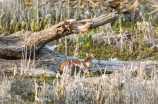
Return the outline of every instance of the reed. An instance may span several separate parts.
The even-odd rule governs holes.
[[[28,78],[25,75],[29,74],[35,67],[35,58],[32,62],[30,58],[28,60],[25,56],[26,52],[23,48],[23,57],[21,61],[20,77],[16,77],[15,73],[11,76],[3,75],[0,76],[0,103],[11,102],[22,103],[26,102],[31,103],[29,102],[50,103],[59,103],[57,104],[66,103],[76,103],[99,104],[112,104],[116,103],[127,104],[135,103],[142,104],[156,104],[158,96],[157,93],[157,83],[158,85],[157,76],[157,67],[158,66],[154,65],[150,68],[145,68],[145,64],[138,63],[138,67],[134,67],[132,62],[131,67],[127,67],[123,66],[121,70],[116,70],[109,74],[100,72],[93,73],[89,76],[85,75],[75,74],[72,76],[68,75],[64,72],[60,79],[57,74],[55,78],[53,77]],[[76,57],[85,58],[85,52],[90,53],[94,55],[96,59],[103,59],[107,60],[117,58],[124,61],[131,60],[135,61],[144,60],[158,60],[157,50],[158,52],[157,43],[158,31],[157,27],[157,23],[151,19],[147,19],[144,14],[147,13],[139,9],[141,15],[142,21],[136,21],[133,17],[131,21],[122,15],[118,21],[110,23],[92,30],[87,34],[85,38],[80,37],[74,34],[66,37],[65,42],[61,40],[57,40],[56,42],[48,43],[51,45],[57,44],[58,48],[54,50],[60,53],[65,54]],[[0,31],[1,35],[12,33],[23,29],[33,31],[39,31],[47,28],[63,20],[71,18],[75,18],[78,20],[86,18],[92,18],[107,12],[99,8],[91,11],[90,12],[89,5],[87,2],[81,7],[80,0],[77,0],[76,5],[72,6],[71,1],[74,0],[69,0],[70,4],[65,6],[63,5],[58,5],[54,5],[52,1],[34,0],[3,0],[3,2],[0,1]],[[86,82],[90,79],[95,80],[95,83]],[[65,45],[67,45],[67,49],[65,49]],[[14,68],[16,72],[16,65]],[[86,8],[83,8],[85,4]],[[62,12],[60,8],[62,6]],[[76,50],[73,53],[72,50]]]

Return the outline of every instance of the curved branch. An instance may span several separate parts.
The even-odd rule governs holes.
[[[33,51],[38,52],[43,46],[49,42],[56,40],[64,36],[66,36],[72,34],[78,34],[84,36],[84,32],[86,32],[93,28],[95,28],[97,27],[105,24],[118,19],[119,18],[119,14],[115,12],[107,15],[107,14],[97,17],[93,19],[89,19],[78,21],[72,20],[74,19],[64,21],[57,24],[53,26],[39,32],[23,31],[25,30],[17,32],[8,36],[2,37],[0,39],[0,45],[1,43],[0,50],[0,55],[6,57],[22,58],[22,52],[25,51],[25,54],[23,55],[31,56],[32,56]]]

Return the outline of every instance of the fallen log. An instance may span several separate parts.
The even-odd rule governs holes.
[[[0,59],[0,72],[1,74],[4,73],[8,74],[25,76],[30,77],[38,77],[42,75],[50,76],[52,75],[56,75],[56,73],[60,70],[60,66],[62,62],[66,60],[66,56],[60,54],[50,50],[45,46],[38,52],[40,53],[36,56],[37,58],[37,60],[21,59],[16,60],[12,60]],[[113,61],[95,60],[95,59],[91,62],[93,62],[93,65],[91,69],[92,72],[99,71],[110,71],[110,72],[115,70],[124,69],[128,70],[135,71],[138,69],[142,68],[142,70],[146,69],[150,70],[154,69],[158,66],[158,62],[156,61],[146,61],[142,62],[136,61]],[[68,59],[74,59],[76,58],[68,57]],[[83,58],[78,60],[82,60],[83,62]]]
[[[88,19],[80,21],[70,20],[64,21],[49,28],[38,32],[25,31],[23,30],[12,34],[7,36],[3,35],[5,36],[0,37],[0,59],[1,57],[0,64],[0,73],[13,73],[14,75],[19,74],[21,75],[26,74],[29,76],[32,76],[36,74],[49,73],[55,73],[60,70],[59,67],[61,63],[61,62],[66,60],[66,57],[48,49],[45,45],[46,44],[51,41],[53,41],[65,36],[72,34],[78,34],[84,36],[84,32],[86,32],[93,28],[103,25],[110,22],[118,19],[120,15],[116,12],[107,15],[103,15],[93,19]],[[110,69],[111,70],[119,69],[118,64],[114,65],[110,65],[105,62],[106,63],[99,63],[95,64],[92,68],[93,71],[102,70],[106,68]],[[70,57],[68,57],[68,59],[73,59]],[[96,63],[95,60],[94,63]]]
[[[39,32],[24,31],[24,30],[14,33],[10,35],[6,36],[0,38],[0,57],[7,58],[9,57],[10,59],[15,58],[21,58],[25,57],[28,58],[29,56],[33,56],[33,52],[37,52],[36,53],[46,44],[51,41],[53,41],[65,36],[72,34],[78,34],[84,36],[84,32],[86,32],[93,28],[95,28],[97,27],[105,24],[118,19],[119,18],[119,14],[116,12],[115,12],[107,15],[106,14],[95,18],[93,19],[88,19],[79,21],[71,20],[67,20],[59,23],[53,26]]]

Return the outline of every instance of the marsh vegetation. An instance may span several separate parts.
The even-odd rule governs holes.
[[[85,37],[80,36],[76,34],[69,35],[49,43],[47,45],[51,46],[56,45],[55,51],[61,54],[84,59],[87,52],[94,55],[94,59],[103,60],[107,60],[112,63],[126,61],[130,63],[130,66],[117,67],[114,69],[120,69],[109,72],[107,68],[103,69],[98,69],[102,71],[93,71],[88,75],[75,74],[71,77],[65,73],[59,77],[59,73],[47,75],[46,73],[35,76],[33,75],[29,77],[22,74],[17,75],[14,73],[11,74],[1,73],[0,80],[0,103],[13,103],[17,104],[30,103],[38,103],[59,104],[70,103],[76,104],[76,103],[99,104],[112,104],[116,103],[127,104],[135,103],[142,104],[156,104],[158,99],[157,86],[158,82],[157,78],[158,41],[158,15],[157,10],[158,4],[156,0],[139,0],[140,5],[137,7],[124,14],[120,14],[119,19],[84,33]],[[118,8],[113,9],[113,7],[108,4],[108,0],[102,0],[99,2],[96,0],[53,0],[55,1],[47,0],[0,0],[0,38],[21,30],[34,31],[40,31],[63,21],[70,19],[82,20],[85,19],[91,19],[99,16],[103,14],[107,14],[113,11],[117,11]],[[21,59],[22,68],[20,70],[24,73],[31,71],[34,67],[27,65],[30,61],[25,59]],[[129,1],[127,0],[116,0],[114,4],[120,2],[120,4],[125,1],[130,5],[134,4],[134,0]],[[12,67],[12,69],[17,70],[16,66]],[[138,63],[136,65],[132,63]]]

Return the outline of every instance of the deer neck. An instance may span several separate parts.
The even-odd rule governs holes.
[[[84,63],[88,69],[89,68],[92,66],[92,60],[87,60],[89,61],[84,61]]]

